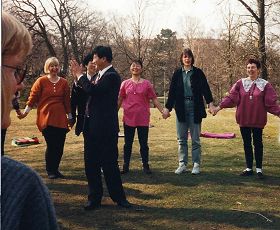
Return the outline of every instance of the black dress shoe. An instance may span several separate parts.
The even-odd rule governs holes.
[[[131,208],[132,206],[132,204],[126,200],[122,200],[122,201],[117,202],[117,205],[122,207],[125,208]]]
[[[54,173],[48,173],[48,178],[51,179],[57,179],[59,177]]]
[[[252,176],[253,174],[253,170],[247,171],[246,169],[239,175],[242,176],[246,176],[244,177],[248,176]]]
[[[143,172],[146,174],[152,174],[152,171],[150,169],[149,164],[143,164]]]
[[[66,177],[58,171],[56,173],[57,178],[61,178],[64,179]]]
[[[88,201],[86,205],[85,204],[84,208],[86,211],[99,209],[101,206],[101,205],[102,204],[98,203],[92,201]]]

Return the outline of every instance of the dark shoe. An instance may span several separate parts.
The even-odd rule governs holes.
[[[56,173],[57,178],[61,178],[64,179],[66,177],[58,171]]]
[[[147,174],[152,174],[152,171],[150,169],[149,164],[143,164],[143,172]]]
[[[258,172],[257,175],[259,179],[264,179],[264,176],[262,172]]]
[[[125,174],[129,172],[129,168],[128,164],[124,164],[123,167],[123,171],[122,169],[121,174]]]
[[[48,173],[48,178],[51,179],[57,179],[58,178],[57,174],[53,173]]]
[[[242,176],[252,176],[253,174],[253,170],[249,171],[245,170],[239,175]]]
[[[84,210],[86,210],[86,211],[99,209],[101,206],[101,205],[102,204],[91,201],[88,201],[86,205],[84,206]]]
[[[127,209],[132,207],[132,204],[126,200],[122,200],[122,201],[117,202],[117,205],[123,207],[123,208],[127,208]]]

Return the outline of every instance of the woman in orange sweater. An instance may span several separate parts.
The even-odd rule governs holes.
[[[68,125],[72,126],[71,122],[72,116],[70,112],[70,89],[66,80],[58,76],[60,69],[58,58],[52,57],[46,60],[44,68],[46,75],[38,78],[33,85],[23,114],[23,115],[18,118],[24,118],[29,112],[33,106],[37,105],[37,126],[44,136],[47,146],[45,154],[46,165],[46,169],[49,179],[64,178],[64,176],[58,170],[63,152],[66,135],[69,129]]]

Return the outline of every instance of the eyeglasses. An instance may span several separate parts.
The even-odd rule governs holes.
[[[2,66],[13,69],[15,70],[14,75],[17,82],[17,85],[21,84],[25,78],[26,77],[27,69],[27,64],[24,69],[22,68],[12,66],[6,65],[2,65]]]

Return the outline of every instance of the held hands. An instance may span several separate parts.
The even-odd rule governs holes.
[[[17,116],[20,120],[21,119],[25,118],[28,114],[27,112],[22,113],[20,110],[16,111],[17,112]]]
[[[212,105],[210,105],[209,108],[208,112],[212,114],[214,116],[221,110],[220,106],[216,106],[216,107]]]
[[[70,119],[68,119],[68,124],[71,129],[74,125],[75,123],[76,122],[74,118]]]
[[[169,110],[167,108],[163,108],[162,113],[163,120],[164,119],[166,119],[171,116]]]

